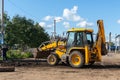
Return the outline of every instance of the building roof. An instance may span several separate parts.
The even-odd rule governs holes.
[[[120,37],[120,34],[115,37],[116,38]]]

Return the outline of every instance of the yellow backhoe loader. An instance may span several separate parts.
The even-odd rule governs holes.
[[[85,65],[91,65],[95,63],[93,62],[100,61],[101,61],[101,57],[102,55],[106,55],[107,53],[105,42],[105,36],[104,29],[103,20],[98,20],[97,23],[98,27],[98,31],[95,42],[93,39],[93,31],[92,29],[82,28],[73,28],[68,30],[67,33],[67,38],[64,40],[59,40],[51,42],[49,42],[46,44],[42,44],[38,49],[40,56],[42,53],[44,56],[46,51],[48,54],[47,60],[48,64],[52,65],[56,65],[61,61],[65,63],[69,63],[72,67],[79,68],[84,66]]]

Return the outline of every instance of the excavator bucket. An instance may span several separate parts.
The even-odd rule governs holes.
[[[43,42],[38,48],[37,47],[33,55],[35,59],[36,58],[47,58],[50,54],[52,52],[56,49],[57,45],[57,41],[52,42],[48,41],[47,42]]]
[[[47,58],[53,51],[54,53],[57,47],[58,49],[58,46],[66,44],[63,42],[65,41],[57,40],[55,41],[50,41],[44,42],[37,48],[35,53],[34,54],[34,58]]]
[[[35,58],[46,58],[50,55],[51,51],[39,51],[37,48],[37,51],[34,57]]]

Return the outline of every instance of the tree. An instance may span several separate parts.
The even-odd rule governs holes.
[[[3,27],[2,29],[1,24],[1,18],[0,21],[0,45],[1,45],[4,39],[3,40],[3,35],[5,32]],[[8,13],[4,13],[3,20],[4,18],[4,23],[3,24],[5,28],[5,26],[8,22],[9,24],[10,17],[6,14]],[[2,34],[2,32],[3,32],[3,33]]]
[[[46,32],[45,34],[45,31],[42,27],[41,28],[37,22],[34,26],[35,27],[33,27],[30,29],[29,29],[27,34],[26,35],[28,39],[27,39],[25,43],[26,43],[30,46],[32,47],[39,46],[42,42],[47,41],[49,40],[49,36]],[[35,43],[34,44],[34,42],[35,42]]]
[[[14,16],[12,20],[7,23],[6,27],[5,31],[6,29],[6,35],[5,33],[6,37],[5,36],[6,43],[7,43],[11,46],[15,45],[13,44],[17,44],[21,45],[21,47],[29,46],[30,47],[37,47],[44,41],[45,41],[49,40],[49,36],[48,35],[42,27],[41,26],[40,27],[38,23],[34,24],[34,21],[30,19],[26,19],[26,17],[22,17],[18,15]]]

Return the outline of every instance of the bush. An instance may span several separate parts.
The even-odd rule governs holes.
[[[22,58],[21,53],[21,51],[19,50],[9,50],[7,53],[7,58],[10,59],[21,59]]]
[[[30,58],[32,57],[32,53],[28,52],[22,52],[19,50],[9,50],[7,53],[7,58],[10,59],[17,59]]]
[[[1,58],[0,56],[0,60],[3,60],[2,56]]]
[[[24,52],[23,54],[22,52],[22,58],[32,58],[33,57],[32,53],[28,52]]]

